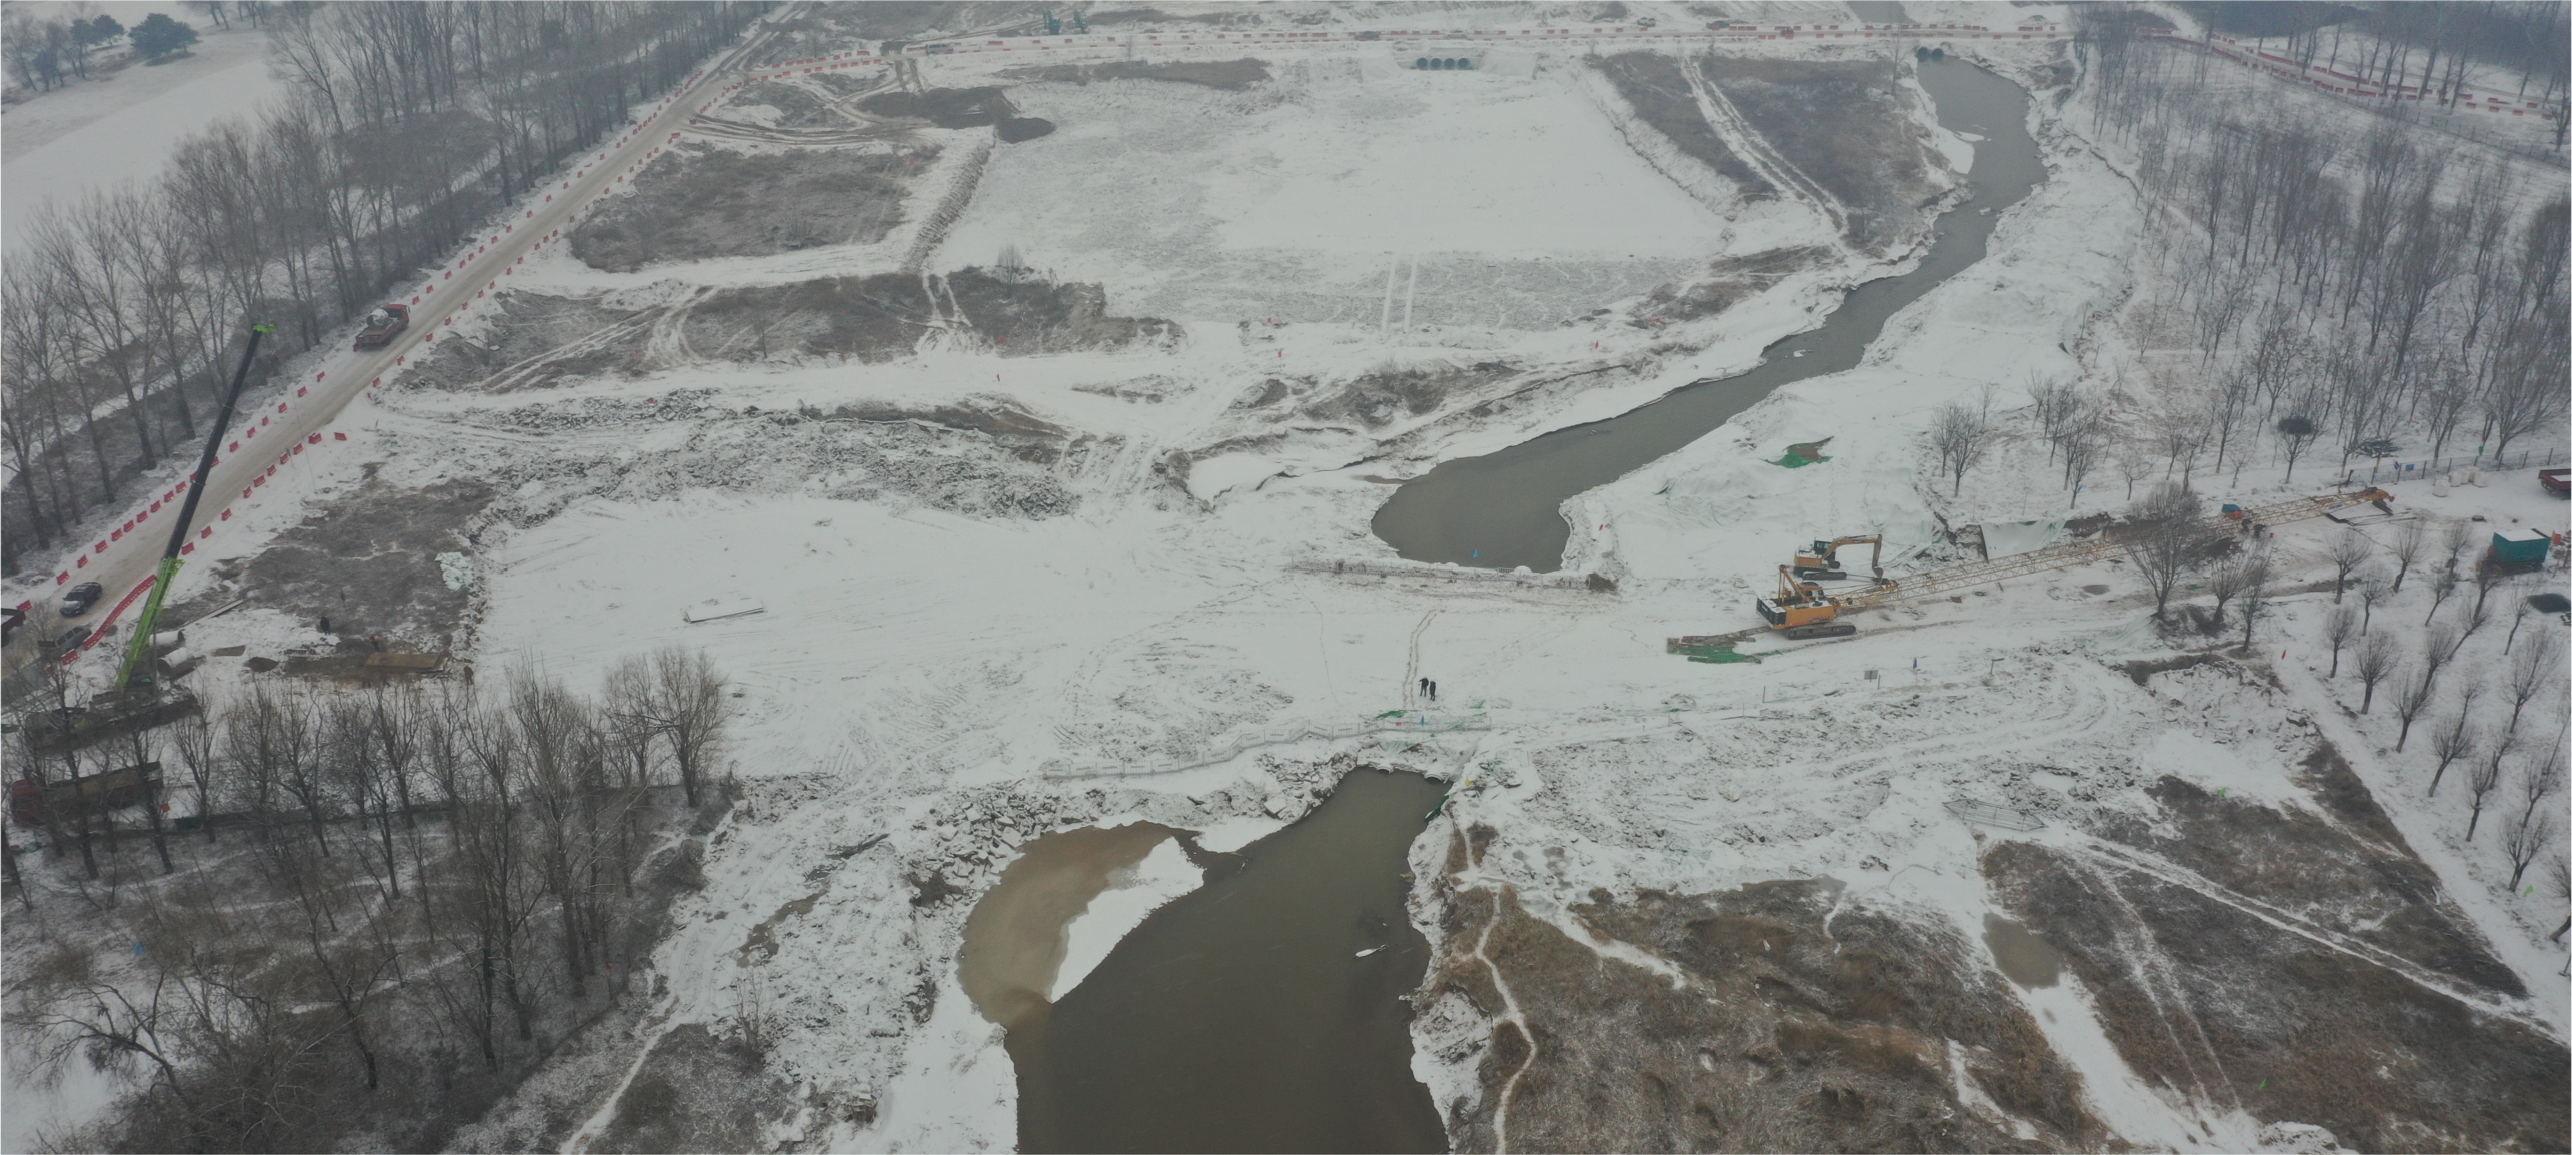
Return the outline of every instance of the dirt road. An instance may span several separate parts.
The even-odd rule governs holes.
[[[543,245],[556,243],[581,212],[629,178],[642,162],[687,125],[688,114],[748,61],[777,26],[798,16],[801,4],[776,12],[739,45],[702,69],[656,105],[653,113],[578,167],[574,176],[528,193],[499,232],[487,233],[418,285],[398,286],[386,299],[416,300],[411,327],[386,348],[362,352],[344,349],[321,363],[313,380],[292,383],[292,393],[247,406],[237,415],[193,520],[191,541],[276,472],[282,457],[329,440],[330,427],[349,403],[413,354],[432,349],[435,337],[483,294],[507,283],[507,271]],[[122,613],[138,612],[163,552],[179,501],[173,499],[114,538],[85,546],[87,565],[76,567],[68,554],[60,563],[54,597],[38,605],[7,647],[5,662],[12,674],[41,657],[45,639],[65,632],[59,611],[60,593],[83,582],[99,582],[106,594],[80,624],[92,630],[83,652],[102,646]]]

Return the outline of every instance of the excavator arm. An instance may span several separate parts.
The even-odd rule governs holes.
[[[1836,555],[1838,549],[1845,545],[1866,544],[1872,545],[1871,568],[1875,578],[1881,579],[1883,575],[1881,563],[1882,534],[1842,536],[1828,541],[1815,540],[1809,551],[1798,551],[1792,566],[1800,576],[1843,576]]]

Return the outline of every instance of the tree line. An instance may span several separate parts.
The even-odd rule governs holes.
[[[525,671],[486,694],[459,687],[311,694],[260,686],[227,706],[87,754],[26,754],[21,764],[37,780],[151,755],[164,765],[164,789],[194,786],[220,819],[180,832],[146,799],[144,824],[120,832],[99,815],[48,813],[45,914],[15,848],[8,856],[28,917],[44,925],[87,903],[115,928],[104,960],[98,943],[65,929],[10,1006],[13,1045],[47,1065],[84,1060],[131,1075],[137,1088],[99,1133],[55,1139],[70,1148],[168,1150],[411,1149],[470,1119],[561,1039],[628,993],[670,899],[701,883],[694,844],[730,789],[712,770],[732,715],[726,680],[700,652],[674,648],[614,666],[594,697]]]
[[[2142,13],[2112,5],[2077,8],[2076,42],[2099,132],[2129,150],[2146,219],[2139,248],[2163,283],[2145,318],[2155,344],[2193,349],[2196,357],[2156,357],[2141,370],[2151,381],[2030,382],[2030,416],[2074,495],[2096,470],[2111,467],[2129,496],[2152,473],[2188,482],[2200,468],[2237,475],[2261,454],[2292,478],[2309,457],[2330,461],[2335,475],[2362,461],[2502,454],[2562,422],[2562,384],[2572,372],[2572,295],[2566,287],[2572,208],[2556,180],[2522,184],[2517,162],[2416,130],[2397,116],[2366,117],[2356,133],[2282,112],[2251,117],[2207,84],[2205,52],[2148,37]],[[1960,403],[1937,415],[1928,444],[1940,476],[1959,485],[1997,435],[1987,407]],[[2157,402],[2157,419],[2136,415]]]
[[[281,6],[264,12],[273,64],[289,81],[288,95],[250,121],[226,121],[181,141],[157,182],[108,190],[39,213],[0,281],[0,440],[11,474],[0,562],[9,573],[68,539],[85,513],[128,499],[119,489],[188,445],[219,402],[228,350],[253,321],[276,325],[269,372],[470,236],[548,173],[626,124],[630,107],[674,86],[767,7],[764,2],[616,3],[564,0],[523,3],[398,3]]]

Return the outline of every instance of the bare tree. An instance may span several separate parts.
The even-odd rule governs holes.
[[[1942,475],[1954,478],[1950,496],[1960,495],[1962,479],[1988,452],[1994,429],[1985,411],[1961,401],[1952,401],[1935,412],[1929,428],[1928,439]]]
[[[2357,590],[2364,612],[2359,625],[2360,632],[2371,630],[2372,611],[2378,603],[2389,598],[2393,592],[2384,580],[2380,569],[2359,575]]]
[[[2455,623],[2437,623],[2426,630],[2423,639],[2423,664],[2433,679],[2436,672],[2452,660],[2460,649],[2464,639]]]
[[[2310,416],[2298,413],[2279,418],[2275,427],[2275,433],[2280,445],[2280,451],[2288,466],[2283,481],[2290,483],[2295,465],[2323,431],[2320,423]]]
[[[2463,559],[2474,542],[2475,534],[2473,523],[2462,518],[2445,523],[2440,537],[2442,568],[2452,576],[2458,563]]]
[[[2247,555],[2212,568],[2206,576],[2205,587],[2214,600],[2214,617],[2218,626],[2223,620],[2226,608],[2235,598],[2265,581],[2266,571],[2265,559],[2255,555]]]
[[[2506,693],[2512,703],[2512,712],[2506,729],[2514,734],[2525,706],[2552,686],[2563,665],[2560,635],[2547,630],[2531,636],[2530,647],[2515,654],[2505,685]]]
[[[2390,589],[2397,594],[2405,578],[2427,543],[2426,525],[2417,516],[2399,523],[2387,552],[2399,564]]]
[[[727,682],[703,651],[671,647],[653,654],[651,710],[657,726],[669,744],[688,806],[696,809],[704,773],[732,715]]]
[[[2246,653],[2251,644],[2256,623],[2264,613],[2268,603],[2267,572],[2263,564],[2240,595],[2240,608],[2243,631],[2242,648]]]
[[[2343,530],[2332,543],[2328,555],[2335,572],[2334,587],[2334,603],[2339,604],[2351,573],[2369,560],[2374,550],[2373,542],[2354,530]]]
[[[2408,733],[2416,719],[2421,716],[2434,699],[2435,689],[2435,668],[2421,668],[2399,684],[2395,698],[2395,704],[2400,725],[2395,752],[2400,753],[2407,743]]]
[[[2432,603],[2428,612],[2424,617],[2424,625],[2435,618],[2436,613],[2453,594],[2458,584],[2457,576],[2451,571],[2443,571],[2436,574],[2432,582]]]
[[[2516,800],[2521,804],[2517,819],[2521,824],[2540,817],[2539,812],[2547,800],[2560,793],[2564,784],[2565,769],[2560,738],[2543,758],[2526,764],[2516,782]]]
[[[2558,853],[2548,863],[2547,883],[2549,890],[2559,902],[2572,902],[2572,859]],[[2551,942],[2563,942],[2567,934],[2572,932],[2572,914],[2567,914],[2565,920],[2550,937]],[[2572,969],[2572,964],[2567,964],[2567,969]]]
[[[2513,867],[2508,888],[2517,891],[2526,872],[2536,859],[2553,845],[2557,833],[2554,816],[2550,813],[2527,812],[2512,816],[2506,824],[2503,833],[2503,848]]]
[[[2507,757],[2513,749],[2514,740],[2512,735],[2504,733],[2497,740],[2484,745],[2484,753],[2469,765],[2466,783],[2470,793],[2471,814],[2466,840],[2470,842],[2479,826],[2479,819],[2492,792],[2502,780]]]
[[[2474,734],[2469,724],[2472,702],[2469,696],[2446,723],[2432,735],[2432,750],[2438,759],[2427,794],[2432,798],[2449,766],[2458,760],[2471,757],[2476,745]]]
[[[2369,712],[2376,687],[2402,665],[2399,642],[2390,634],[2369,636],[2365,645],[2360,648],[2355,669],[2364,686],[2361,714]]]
[[[2197,520],[2202,506],[2197,495],[2183,484],[2163,483],[2138,506],[2124,535],[2127,552],[2156,599],[2155,620],[2165,617],[2167,602],[2181,575],[2196,567],[2205,549],[2206,535]]]
[[[2347,606],[2337,606],[2327,615],[2324,622],[2323,635],[2331,646],[2331,661],[2330,672],[2326,677],[2335,679],[2342,650],[2351,639],[2358,635],[2358,613]]]

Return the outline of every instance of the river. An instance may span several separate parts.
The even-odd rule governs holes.
[[[1020,1087],[1020,1151],[1436,1151],[1446,1144],[1437,1109],[1410,1071],[1409,1009],[1401,999],[1423,979],[1429,946],[1406,919],[1406,854],[1443,787],[1415,775],[1357,770],[1306,818],[1233,854],[1193,853],[1208,882],[1147,917],[1058,1002],[1043,998],[1061,959],[1060,928],[1163,837],[1183,837],[1161,826],[1061,832],[1032,841],[968,923],[963,978],[985,1014],[1004,1024]],[[1726,379],[1698,381],[1615,419],[1558,431],[1488,456],[1449,462],[1401,487],[1375,518],[1376,531],[1411,559],[1557,570],[1568,529],[1558,509],[1564,500],[1684,446],[1785,383],[1853,368],[1890,315],[1982,257],[2000,214],[2045,178],[2036,146],[2025,129],[2026,93],[2002,78],[1961,62],[1923,61],[1919,70],[1942,125],[1978,139],[1968,198],[1941,215],[1930,248],[1914,271],[1861,284],[1819,328],[1771,344],[1758,368]]]
[[[2026,129],[2027,94],[2017,85],[1979,67],[1951,60],[1926,60],[1919,64],[1919,78],[1934,100],[1937,120],[1950,130],[1977,138],[1967,197],[1940,216],[1930,248],[1913,271],[1860,284],[1818,328],[1784,338],[1763,349],[1761,364],[1736,376],[1696,381],[1615,418],[1554,431],[1488,455],[1445,462],[1399,487],[1373,518],[1373,531],[1407,559],[1506,569],[1522,565],[1542,573],[1560,569],[1569,527],[1560,508],[1566,500],[1652,462],[1707,434],[1783,385],[1854,368],[1891,315],[1983,257],[1999,217],[2046,178],[2038,147]]]
[[[1429,945],[1407,920],[1405,857],[1445,787],[1414,774],[1357,770],[1301,821],[1230,854],[1202,856],[1209,881],[1145,918],[1073,988],[1050,1006],[1032,992],[1051,979],[1050,961],[1006,991],[991,979],[991,953],[1020,954],[993,932],[1050,904],[1057,923],[1099,892],[1100,869],[1137,861],[1163,827],[1063,831],[1030,842],[1004,882],[982,899],[968,925],[964,968],[983,1013],[1004,1023],[1019,1086],[1020,1151],[1443,1151],[1444,1131],[1428,1092],[1410,1073],[1409,1008],[1400,997],[1420,985]]]

